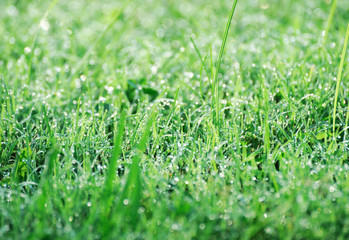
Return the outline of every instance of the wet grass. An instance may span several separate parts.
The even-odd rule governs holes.
[[[80,1],[6,0],[0,2],[0,214],[0,239],[298,239],[345,239],[349,238],[348,124],[349,120],[348,53],[347,47],[349,6],[346,1],[256,0],[238,1],[235,10],[234,1],[185,0]]]

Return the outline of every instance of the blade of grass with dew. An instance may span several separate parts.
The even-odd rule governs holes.
[[[343,157],[343,160],[344,162],[346,158],[347,160],[348,154],[347,150],[346,152],[345,150],[345,146],[347,145],[346,141],[348,129],[349,117],[349,102],[348,100],[347,108],[346,117],[345,126],[343,132],[344,130],[344,134],[342,146],[342,151],[345,152],[345,153]]]
[[[225,48],[226,43],[231,25],[232,20],[235,10],[238,0],[234,0],[234,2],[230,12],[229,18],[227,22],[220,51],[219,55],[216,69],[214,77],[215,93],[212,93],[215,95],[216,103],[216,119],[218,127],[219,125],[219,92],[218,75]]]
[[[333,133],[333,140],[336,138],[335,133],[335,129],[336,111],[337,105],[340,86],[340,85],[342,74],[346,52],[348,42],[349,34],[349,22],[348,22],[346,34],[342,51],[340,63],[337,78],[337,82],[336,86],[334,103],[333,116],[333,128],[332,126]]]
[[[122,114],[118,125],[116,138],[115,136],[114,140],[114,144],[111,157],[109,166],[105,183],[105,188],[107,192],[110,192],[112,188],[115,177],[118,157],[120,156],[121,150],[122,141],[124,133],[126,117],[126,113],[125,110]]]
[[[126,110],[124,110],[119,121],[117,129],[117,133],[114,139],[114,145],[112,150],[112,154],[109,165],[106,178],[104,185],[104,189],[100,197],[100,201],[104,204],[101,204],[101,216],[103,216],[103,220],[101,222],[103,228],[105,228],[104,232],[108,232],[109,222],[105,219],[108,219],[108,216],[111,212],[112,205],[114,197],[113,192],[113,184],[115,180],[117,167],[117,161],[121,153],[122,147],[122,143],[125,129],[126,115]],[[89,221],[93,221],[90,218]]]
[[[135,155],[132,160],[130,171],[127,177],[125,185],[117,204],[117,211],[125,211],[126,215],[130,216],[130,220],[134,229],[138,221],[137,214],[142,194],[142,187],[141,172],[139,164],[142,158],[142,155],[145,150],[148,139],[150,135],[150,130],[152,126],[153,122],[155,118],[155,112],[152,108],[152,112],[146,125],[145,129],[141,138],[137,146]],[[123,205],[127,205],[124,207],[123,209]],[[129,197],[129,199],[126,198]]]
[[[269,97],[268,92],[266,86],[266,80],[264,74],[262,76],[262,90],[263,94],[264,112],[264,137],[263,135],[264,142],[264,146],[265,162],[266,160],[267,162],[270,149],[270,136],[269,117]]]
[[[164,127],[156,138],[157,139],[153,142],[155,143],[153,146],[152,154],[155,154],[156,146],[158,145],[159,141],[163,136],[167,129],[173,116],[175,110],[176,110],[178,95],[179,90],[178,88],[175,94],[174,102],[171,110],[170,113],[167,118],[165,127]]]

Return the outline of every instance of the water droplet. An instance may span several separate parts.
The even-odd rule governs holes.
[[[30,47],[25,47],[24,50],[25,54],[28,54],[32,52],[30,51],[32,51]]]
[[[329,189],[330,192],[334,192],[335,191],[335,187],[334,186],[330,186]]]
[[[86,75],[81,75],[80,78],[80,80],[84,82],[87,78]]]
[[[43,18],[40,22],[40,26],[44,31],[48,31],[50,27],[50,25],[48,21],[46,20],[48,19]]]
[[[203,230],[204,230],[206,226],[205,225],[204,223],[201,223],[199,226],[200,229]]]

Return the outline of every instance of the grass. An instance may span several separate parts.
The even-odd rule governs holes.
[[[0,239],[347,239],[349,235],[348,127],[349,119],[348,52],[347,47],[349,6],[346,1],[256,0],[236,1],[182,0],[82,1],[6,0],[0,2],[0,167]]]
[[[342,76],[342,74],[346,52],[348,42],[349,34],[349,23],[348,21],[347,29],[343,46],[339,68],[337,77],[337,81],[335,93],[335,98],[333,114],[333,136],[335,140],[336,135],[335,131],[336,125],[336,109],[338,101],[339,90]]]

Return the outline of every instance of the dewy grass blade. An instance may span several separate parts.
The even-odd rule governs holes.
[[[346,117],[344,131],[344,135],[343,140],[342,149],[343,151],[346,144],[347,144],[346,141],[347,136],[348,132],[349,115],[349,103],[348,101],[347,108]],[[346,151],[345,158],[345,160],[348,154]]]
[[[216,118],[218,126],[219,126],[219,92],[218,75],[225,48],[226,43],[228,36],[231,24],[232,19],[234,14],[237,3],[238,0],[234,0],[234,1],[229,17],[225,30],[222,43],[220,50],[219,56],[217,64],[216,71],[214,75],[214,84],[215,90],[214,88],[215,93],[212,93],[215,95],[216,103]]]
[[[268,159],[269,154],[270,150],[270,135],[269,116],[269,99],[268,92],[266,86],[266,80],[263,74],[262,87],[263,96],[264,108],[264,115],[265,113],[264,120],[264,145],[265,161],[269,160]]]
[[[155,110],[153,109],[148,121],[145,127],[145,129],[137,147],[135,155],[132,160],[130,171],[127,177],[126,182],[121,194],[117,205],[117,209],[121,210],[125,200],[128,201],[127,198],[128,196],[131,202],[125,210],[131,218],[132,226],[135,227],[138,220],[137,217],[137,212],[141,198],[142,194],[142,183],[140,166],[139,165],[142,158],[142,155],[146,148],[146,144],[150,136],[150,132],[153,122],[155,118]]]
[[[117,135],[114,140],[114,144],[111,158],[107,176],[105,184],[105,188],[109,191],[112,189],[112,185],[115,178],[117,163],[118,158],[121,152],[121,146],[124,133],[126,117],[126,113],[124,110],[121,117],[119,122],[117,131]]]
[[[348,22],[346,34],[342,51],[340,64],[339,67],[337,78],[337,82],[336,87],[334,104],[333,117],[333,140],[336,138],[335,133],[335,129],[336,111],[337,105],[340,86],[340,85],[342,74],[344,63],[345,56],[348,42],[349,32],[349,22]]]

